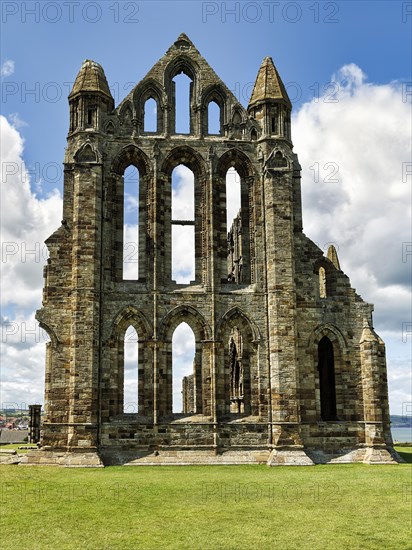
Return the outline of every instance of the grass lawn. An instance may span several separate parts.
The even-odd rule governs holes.
[[[120,550],[207,549],[229,550],[246,549],[260,550],[283,549],[325,550],[340,549],[412,549],[412,468],[410,464],[388,466],[352,465],[320,465],[313,467],[218,466],[164,467],[110,467],[103,469],[69,469],[54,467],[0,466],[1,506],[0,536],[2,549],[22,548],[26,550],[45,549],[61,550],[72,549]],[[401,452],[412,457],[412,448],[401,448]]]

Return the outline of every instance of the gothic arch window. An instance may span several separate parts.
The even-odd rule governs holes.
[[[187,323],[183,322],[178,325],[173,334],[172,341],[172,410],[173,414],[180,413],[194,414],[196,411],[196,372],[195,349],[196,346],[194,333]]]
[[[109,121],[109,122],[106,127],[106,133],[110,135],[116,134],[115,133],[115,127],[112,121]]]
[[[227,270],[228,272],[227,279],[229,283],[242,283],[243,255],[243,248],[241,198],[241,192],[240,177],[237,171],[232,167],[226,172],[226,201],[227,205],[226,210],[227,246]]]
[[[136,329],[131,324],[127,329],[124,336],[123,359],[123,413],[138,413],[138,337]]]
[[[196,62],[182,51],[181,55],[170,62],[166,67],[164,71],[164,83],[167,99],[170,109],[168,112],[168,130],[170,134],[192,134],[198,131],[198,115],[195,111],[195,105],[198,98],[197,79],[200,69]]]
[[[287,168],[288,166],[288,162],[285,156],[279,151],[277,151],[274,156],[271,160],[271,167],[276,168]]]
[[[245,369],[243,353],[243,341],[241,333],[238,328],[234,328],[231,332],[228,348],[229,354],[230,386],[230,413],[245,413]]]
[[[217,408],[219,414],[251,414],[255,415],[259,414],[259,400],[257,386],[252,391],[253,380],[256,380],[258,349],[257,340],[252,326],[245,316],[236,307],[225,314],[217,331],[223,344],[219,353],[218,359],[217,374],[223,382],[217,389]]]
[[[77,162],[86,162],[84,163],[93,162],[97,162],[97,156],[95,152],[92,148],[90,144],[89,143],[84,146],[77,152],[75,156]]]
[[[319,269],[319,294],[320,298],[326,298],[327,296],[327,287],[326,272],[325,268],[321,266]]]
[[[189,76],[183,72],[178,74],[173,78],[172,85],[175,109],[175,134],[190,134],[192,125],[191,118],[191,99],[193,82]]]
[[[110,229],[111,237],[105,252],[110,260],[110,268],[112,280],[120,282],[126,280],[138,280],[144,283],[151,274],[146,271],[148,239],[147,217],[148,211],[147,204],[149,191],[148,186],[151,176],[150,163],[148,158],[140,148],[130,145],[120,150],[111,165],[111,179],[110,184],[104,194],[103,216]]]
[[[253,128],[251,131],[250,136],[252,141],[256,141],[258,136],[256,129]]]
[[[127,102],[123,107],[121,110],[120,115],[121,120],[124,126],[131,126],[133,117],[133,114],[131,106],[129,102]]]
[[[124,186],[123,205],[123,280],[138,280],[139,276],[139,250],[140,252],[139,240],[139,172],[135,166],[131,165],[125,169],[123,179]]]
[[[237,109],[235,111],[232,118],[232,123],[233,129],[232,133],[234,138],[237,139],[241,139],[242,137],[242,128],[241,126],[242,122],[242,118],[240,113]]]
[[[184,165],[180,164],[173,169],[171,178],[172,190],[172,218],[171,222],[172,226],[172,279],[179,284],[189,283],[195,279],[195,211],[194,188],[194,175],[192,171]]]
[[[316,287],[315,290],[316,296],[321,299],[325,299],[330,297],[336,294],[336,270],[332,263],[325,258],[321,259],[316,262],[314,266],[314,283]]]
[[[157,102],[153,97],[149,97],[144,104],[144,132],[149,132],[154,133],[158,132],[158,106]]]
[[[222,283],[251,284],[254,269],[251,252],[254,248],[253,232],[251,226],[253,227],[252,203],[251,199],[253,178],[249,161],[246,156],[234,149],[224,154],[219,160],[217,169],[219,190],[219,195],[215,205],[216,225],[219,229],[218,249],[219,271],[222,277]]]
[[[207,133],[210,135],[221,135],[221,109],[219,105],[216,101],[212,100],[208,103],[207,112],[207,116],[208,124]]]
[[[107,366],[102,372],[101,412],[105,422],[125,414],[138,414],[150,416],[153,412],[153,396],[152,389],[153,379],[152,364],[153,360],[151,347],[147,346],[148,333],[150,335],[150,328],[143,315],[131,306],[127,306],[116,318],[114,322],[111,336],[103,351],[103,355]]]
[[[327,421],[337,420],[336,390],[335,379],[335,364],[333,344],[327,336],[325,336],[318,342],[318,369],[319,381],[320,403],[320,413],[322,420]]]
[[[179,306],[170,311],[159,327],[160,341],[164,342],[163,352],[160,356],[160,372],[165,374],[160,376],[158,390],[158,405],[159,415],[168,417],[172,414],[211,414],[211,401],[212,383],[208,348],[204,345],[204,341],[210,339],[210,328],[206,325],[202,316],[193,308],[189,306]]]

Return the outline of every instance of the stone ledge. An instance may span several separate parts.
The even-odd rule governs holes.
[[[20,455],[21,459],[19,465],[27,466],[34,465],[57,466],[70,467],[105,467],[97,452],[64,452],[39,450],[37,451],[30,452],[25,455]]]

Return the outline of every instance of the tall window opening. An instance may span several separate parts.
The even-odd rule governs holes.
[[[87,111],[87,125],[90,126],[94,126],[95,124],[96,108],[94,107],[89,107]]]
[[[172,279],[177,283],[181,284],[188,283],[195,279],[195,224],[194,191],[194,174],[190,169],[183,165],[179,165],[172,171]]]
[[[191,130],[190,117],[190,101],[191,79],[186,74],[182,73],[176,76],[173,80],[175,89],[175,132],[179,134],[190,134]]]
[[[323,421],[337,420],[336,399],[335,374],[334,363],[334,355],[333,346],[329,338],[325,336],[320,341],[318,345],[318,368],[319,376],[320,398],[321,417]]]
[[[123,215],[123,279],[130,280],[138,280],[139,242],[139,172],[135,166],[128,166],[124,173],[124,192]]]
[[[245,412],[244,387],[244,376],[243,353],[243,340],[239,329],[236,328],[232,330],[229,341],[229,358],[230,380],[230,413],[241,413]]]
[[[221,131],[220,119],[221,115],[220,108],[218,104],[214,101],[210,101],[208,105],[208,134],[220,135]]]
[[[228,282],[238,283],[242,281],[242,226],[241,203],[241,181],[238,172],[233,168],[229,168],[226,175],[226,216],[227,238],[227,254]]]
[[[124,374],[123,383],[123,413],[138,413],[138,336],[136,331],[133,326],[129,326],[125,333],[124,340],[124,366],[123,370]]]
[[[194,413],[196,408],[196,388],[194,368],[195,350],[195,337],[193,332],[187,323],[183,322],[174,330],[172,341],[172,409],[173,413]]]
[[[278,107],[274,105],[270,112],[270,129],[271,133],[275,135],[279,134],[279,114]]]
[[[149,98],[144,105],[144,132],[158,132],[157,117],[157,102],[153,98]]]
[[[319,292],[320,298],[326,298],[327,296],[326,274],[324,267],[320,267],[319,270]]]

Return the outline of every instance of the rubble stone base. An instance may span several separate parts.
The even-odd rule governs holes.
[[[387,447],[370,447],[365,449],[365,453],[363,462],[369,464],[396,464],[405,462],[399,455],[395,450]]]
[[[104,465],[96,451],[77,452],[57,451],[39,449],[34,451],[29,452],[21,458],[20,465],[38,465],[53,466],[76,467],[103,467]]]
[[[284,447],[286,448],[273,449],[267,461],[267,466],[311,466],[315,464],[312,460],[305,452],[302,448],[288,447]]]
[[[128,466],[153,465],[231,465],[254,464],[265,464],[268,458],[269,451],[265,450],[256,450],[234,451],[232,450],[219,453],[213,450],[161,450],[136,457],[124,463]]]

